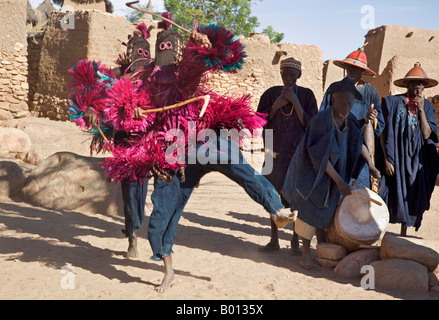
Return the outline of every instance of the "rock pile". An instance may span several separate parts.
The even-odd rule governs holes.
[[[263,70],[253,67],[252,72],[248,74],[248,76],[244,78],[235,74],[229,74],[222,71],[208,75],[209,77],[208,87],[214,89],[219,94],[230,94],[234,95],[239,96],[246,94],[251,94],[251,101],[254,109],[256,109],[260,97],[264,92],[266,88],[266,85],[262,78]]]
[[[319,244],[317,247],[317,260],[322,266],[334,268],[334,272],[340,277],[353,279],[364,277],[363,269],[365,266],[373,268],[375,289],[382,290],[401,290],[407,292],[430,291],[439,293],[439,253],[430,247],[432,244],[424,240],[399,237],[391,235],[385,235],[383,239],[380,247],[368,249],[362,249],[346,255],[346,250],[343,246],[335,244]]]

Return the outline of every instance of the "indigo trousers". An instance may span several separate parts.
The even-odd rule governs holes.
[[[255,171],[244,159],[238,145],[231,140],[219,136],[216,142],[218,147],[213,150],[208,148],[202,143],[197,144],[195,152],[187,154],[186,161],[185,181],[182,183],[180,173],[172,174],[172,182],[168,183],[155,177],[154,182],[154,191],[151,196],[154,207],[150,218],[148,230],[148,237],[153,253],[152,260],[161,261],[163,257],[169,256],[172,252],[174,238],[176,234],[175,229],[182,215],[184,208],[192,193],[202,177],[208,173],[215,171],[220,172],[240,185],[253,200],[262,205],[267,212],[274,215],[284,207],[278,193],[274,187],[266,178]]]
[[[130,237],[134,235],[134,230],[138,229],[142,226],[143,222],[144,215],[144,211],[146,200],[148,185],[148,181],[146,178],[142,184],[139,180],[124,182],[121,183],[122,192],[122,196],[124,204],[125,228],[124,232],[126,237]]]

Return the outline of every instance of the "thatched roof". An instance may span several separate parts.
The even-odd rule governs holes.
[[[37,10],[40,15],[42,22],[43,22],[47,21],[50,17],[53,10],[56,10],[50,0],[45,0],[43,3],[38,6],[36,10]]]
[[[114,11],[114,8],[112,2],[109,0],[104,0],[105,2],[106,8],[106,12],[111,13],[115,12]]]
[[[70,0],[73,2],[77,4],[88,4],[105,2],[106,10],[106,12],[111,13],[113,13],[114,9],[113,5],[110,0]],[[53,0],[53,3],[58,5],[62,6],[64,2],[64,0]]]
[[[151,21],[153,20],[153,16],[151,14],[145,13],[143,14],[141,19],[151,20]],[[153,8],[152,6],[152,2],[153,1],[149,0],[148,4],[146,8],[146,10],[147,10],[151,12],[152,12]]]
[[[31,24],[34,26],[38,23],[38,19],[29,1],[29,0],[27,1],[26,16],[26,22],[27,24]]]

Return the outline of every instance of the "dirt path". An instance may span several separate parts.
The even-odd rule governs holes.
[[[208,299],[249,299],[264,300],[287,299],[347,299],[351,300],[380,299],[439,299],[439,295],[430,293],[412,295],[401,292],[385,292],[367,291],[361,288],[359,280],[347,280],[336,277],[331,269],[324,269],[320,272],[309,272],[302,269],[298,264],[299,257],[290,255],[289,244],[292,230],[288,229],[280,232],[281,250],[275,253],[260,253],[257,248],[268,243],[270,231],[268,214],[245,193],[237,184],[217,173],[211,173],[203,179],[189,201],[177,230],[174,260],[176,275],[174,285],[167,293],[159,294],[153,289],[161,283],[163,265],[150,260],[151,250],[146,238],[148,217],[138,233],[140,257],[134,260],[126,260],[127,240],[122,236],[123,218],[92,214],[60,211],[36,207],[21,202],[5,201],[0,203],[0,299],[187,299],[191,300]],[[45,156],[57,151],[71,151],[86,155],[88,151],[87,144],[79,144],[86,139],[67,130],[77,130],[69,123],[51,122],[46,119],[33,119],[23,124],[31,137],[33,146]],[[422,228],[417,234],[411,229],[408,235],[439,241],[439,188],[433,195],[431,210],[426,213]],[[388,232],[399,233],[399,225],[389,225]],[[153,187],[149,188],[147,213],[153,208],[149,198]],[[48,137],[57,136],[55,145]],[[51,129],[47,131],[41,131],[41,127]]]
[[[0,299],[215,299],[379,299],[439,299],[437,294],[408,295],[403,293],[366,291],[360,287],[360,280],[353,281],[337,278],[330,268],[319,272],[307,272],[299,266],[297,257],[291,255],[288,248],[291,230],[281,231],[281,250],[276,253],[261,253],[256,249],[269,241],[269,218],[262,208],[251,200],[235,183],[218,174],[213,173],[205,177],[189,202],[177,230],[174,262],[176,270],[175,284],[167,293],[159,294],[153,288],[160,283],[162,276],[162,265],[150,260],[151,251],[146,238],[146,224],[139,232],[140,258],[128,261],[124,256],[128,245],[120,230],[123,225],[123,218],[71,212],[64,212],[34,207],[26,203],[0,203]],[[439,229],[438,200],[436,205],[426,214],[424,224],[417,236],[422,238],[439,240]],[[398,226],[391,225],[388,230],[398,233]],[[437,189],[433,197],[437,200],[439,193]]]

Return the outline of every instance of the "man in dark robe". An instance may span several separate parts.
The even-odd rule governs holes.
[[[318,266],[313,260],[310,253],[310,243],[315,233],[319,242],[325,242],[326,235],[325,231],[329,228],[333,220],[341,195],[346,196],[351,194],[350,180],[357,177],[365,161],[369,166],[371,174],[376,178],[380,178],[380,174],[372,162],[359,123],[350,112],[356,99],[361,100],[362,96],[356,89],[354,84],[348,77],[334,84],[330,93],[332,97],[331,107],[317,114],[309,123],[302,141],[298,147],[289,167],[283,188],[283,194],[286,200],[290,203],[291,211],[298,211],[298,217],[296,222],[295,231],[303,238],[303,255],[300,263],[302,267],[308,270],[319,270]]]
[[[415,227],[417,232],[420,228],[424,212],[430,208],[430,200],[439,170],[439,158],[436,148],[438,141],[437,126],[434,106],[422,95],[425,88],[430,88],[437,85],[438,81],[428,78],[418,62],[413,69],[409,71],[405,78],[395,81],[396,86],[407,88],[407,93],[384,98],[382,104],[384,116],[387,124],[382,139],[384,155],[385,186],[380,194],[387,204],[389,209],[391,223],[402,223],[401,235],[406,236],[407,227]]]
[[[363,76],[374,76],[377,74],[368,67],[367,57],[364,51],[364,46],[348,55],[344,60],[335,60],[333,63],[337,66],[343,68],[347,77],[353,81],[357,89],[363,97],[361,101],[356,99],[351,112],[359,122],[362,128],[365,139],[371,155],[375,155],[375,146],[379,147],[379,137],[384,129],[385,125],[379,96],[376,89],[371,85],[363,80]],[[364,166],[357,180],[364,186],[377,192],[377,183],[373,183],[368,168]],[[326,93],[325,94],[320,108],[320,112],[331,106],[331,95]],[[332,90],[329,86],[328,93]]]
[[[305,130],[309,121],[318,111],[317,103],[313,91],[309,89],[297,85],[296,82],[302,76],[301,62],[291,58],[287,58],[282,61],[280,66],[283,86],[275,86],[270,88],[261,96],[257,111],[264,114],[268,114],[268,121],[264,128],[264,144],[267,157],[273,157],[268,161],[266,159],[262,173],[273,185],[280,194],[289,165],[298,145],[305,134]],[[278,229],[273,220],[271,220],[271,240],[266,246],[261,248],[261,251],[274,251],[279,250]],[[298,240],[296,235],[292,236],[291,247],[294,252],[298,252]],[[270,139],[267,139],[267,132],[270,131]],[[267,164],[272,162],[272,167]],[[284,204],[288,205],[283,199]]]

